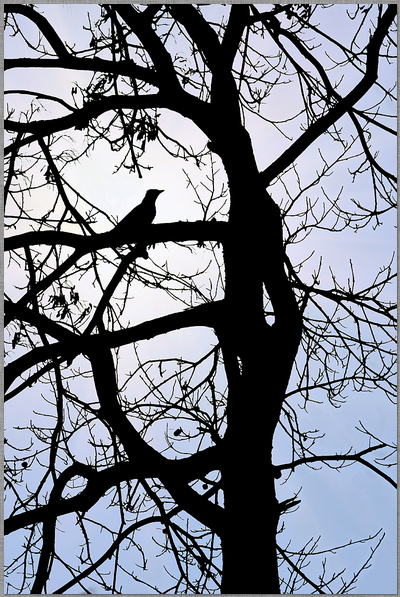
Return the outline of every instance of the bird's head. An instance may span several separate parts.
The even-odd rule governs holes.
[[[163,190],[153,189],[149,189],[146,193],[145,200],[148,201],[155,201],[159,195],[163,192],[165,192]]]

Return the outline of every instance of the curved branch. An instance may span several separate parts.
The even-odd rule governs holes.
[[[4,95],[8,94],[21,95],[26,95],[33,96],[39,99],[51,101],[58,103],[67,109],[71,112],[75,112],[76,108],[60,98],[39,92],[26,90],[16,89],[9,90],[5,90]]]
[[[32,587],[32,594],[41,594],[50,574],[55,547],[55,537],[57,514],[57,506],[61,498],[62,493],[66,486],[73,476],[80,475],[90,478],[91,474],[90,466],[79,463],[75,463],[63,472],[56,481],[50,494],[49,501],[47,508],[47,515],[43,522],[42,543],[36,575]]]
[[[17,4],[6,4],[4,7],[4,14],[20,14],[32,21],[38,28],[45,37],[58,57],[61,58],[69,58],[69,53],[61,39],[54,29],[45,17],[33,9],[31,5]]]
[[[109,489],[124,481],[140,478],[158,478],[163,474],[171,474],[186,483],[203,476],[219,465],[220,451],[219,446],[214,446],[179,460],[169,460],[161,456],[158,463],[137,458],[134,463],[130,462],[120,462],[111,467],[101,471],[97,471],[88,465],[79,462],[75,462],[61,473],[56,482],[58,487],[62,487],[59,496],[71,478],[78,475],[88,480],[87,485],[79,494],[69,498],[59,498],[55,510],[55,516],[61,516],[75,511],[80,512],[86,512],[102,498]],[[50,503],[43,506],[39,506],[32,510],[17,514],[5,520],[4,525],[4,533],[9,534],[19,529],[45,521],[50,513]]]
[[[89,357],[92,367],[93,377],[100,406],[100,417],[104,419],[122,443],[124,450],[133,466],[139,462],[159,470],[157,476],[178,505],[201,523],[220,535],[224,526],[223,520],[224,510],[218,505],[213,503],[190,487],[172,467],[166,465],[167,460],[157,450],[150,446],[134,427],[123,410],[118,400],[118,390],[114,362],[111,350],[101,342],[89,352]],[[143,479],[145,475],[140,475],[139,480]]]

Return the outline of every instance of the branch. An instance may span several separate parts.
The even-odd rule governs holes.
[[[149,524],[153,524],[156,522],[165,522],[165,517],[154,515],[141,520],[130,525],[122,532],[118,536],[109,547],[92,565],[88,566],[85,570],[78,574],[74,574],[72,579],[57,589],[53,594],[57,595],[64,593],[76,584],[80,582],[87,577],[94,571],[98,569],[107,559],[111,559],[114,553],[125,539],[130,537],[135,531]],[[174,512],[167,513],[167,519],[169,519],[180,510],[174,508]]]
[[[217,301],[213,303],[200,305],[181,312],[174,313],[141,323],[135,326],[112,332],[104,332],[87,336],[70,335],[57,342],[53,343],[49,346],[41,346],[31,350],[6,366],[4,370],[4,387],[6,391],[18,376],[22,374],[28,369],[51,358],[59,358],[63,361],[72,360],[80,354],[87,354],[96,350],[98,346],[113,348],[152,338],[175,330],[189,327],[204,326],[213,328],[217,327],[224,308],[224,301]],[[31,311],[20,312],[21,319],[27,319]]]
[[[106,96],[99,100],[86,102],[81,109],[76,109],[73,113],[62,117],[48,120],[41,120],[30,122],[18,122],[5,118],[4,125],[6,131],[28,134],[32,135],[20,141],[17,146],[20,147],[32,143],[38,136],[45,137],[61,131],[73,128],[80,130],[88,127],[91,120],[111,110],[118,110],[123,109],[134,110],[146,108],[162,107],[161,96],[158,94],[144,94],[135,96],[122,96],[118,95]],[[17,142],[14,142],[4,149],[5,156],[13,150]]]
[[[92,470],[90,466],[76,462],[67,469],[63,471],[55,482],[49,497],[49,501],[47,507],[47,514],[43,521],[42,541],[42,545],[35,579],[32,586],[32,594],[41,594],[48,579],[51,569],[55,547],[55,536],[57,516],[57,507],[61,499],[62,493],[69,481],[75,476],[83,476],[90,479],[92,475]]]
[[[33,22],[42,33],[50,44],[56,54],[60,58],[69,58],[69,53],[61,39],[45,17],[33,9],[31,5],[17,4],[9,4],[4,6],[4,14],[21,14]]]
[[[42,292],[50,286],[54,282],[60,279],[84,254],[80,249],[77,249],[59,266],[53,270],[50,274],[38,282],[37,283],[35,288],[30,288],[20,300],[14,305],[18,307],[24,306],[34,298],[38,293]],[[4,317],[4,326],[7,326],[13,318],[11,315],[11,311]],[[10,306],[15,304],[10,302],[9,305]]]
[[[6,59],[4,62],[4,70],[15,68],[59,68],[71,70],[86,70],[96,72],[104,72],[133,77],[140,79],[153,85],[157,85],[157,76],[154,70],[137,65],[131,60],[122,60],[117,62],[103,59],[95,56],[91,57],[79,57],[71,55],[68,51],[58,35],[46,18],[34,10],[30,6],[19,4],[11,4],[4,7],[4,13],[21,14],[34,22],[49,42],[58,57],[57,59],[40,59],[28,58]]]
[[[175,19],[184,26],[187,32],[202,54],[211,72],[215,72],[225,67],[221,60],[221,45],[219,41],[217,33],[205,19],[195,6],[187,4],[172,4],[168,6],[168,10]]]
[[[36,97],[38,99],[52,101],[58,103],[67,109],[71,112],[75,111],[77,109],[60,98],[39,92],[26,90],[16,89],[9,90],[5,90],[4,95],[8,94],[19,95],[28,95]]]
[[[273,23],[277,22],[273,13],[260,13],[256,7],[252,6],[251,8],[254,15],[250,20],[251,23],[256,23],[259,19],[269,31],[277,44],[277,38],[281,35],[287,38],[295,47],[314,67],[318,72],[325,86],[328,98],[334,94],[334,90],[324,69],[320,62],[313,55],[301,42],[299,38],[290,31],[288,31],[280,27],[275,28]],[[285,52],[286,55],[292,62],[293,58],[293,54],[285,49],[280,43],[279,45],[280,49]],[[294,62],[296,69],[300,68],[298,64]]]
[[[221,507],[213,503],[190,487],[174,468],[166,465],[169,461],[156,450],[150,446],[134,427],[119,403],[114,360],[110,349],[104,343],[100,343],[89,352],[89,357],[93,372],[93,377],[100,406],[100,415],[108,424],[114,433],[122,443],[124,450],[133,466],[138,462],[145,463],[145,467],[153,467],[158,471],[158,475],[150,475],[158,477],[178,505],[201,523],[220,535],[224,527],[223,520],[223,511]],[[149,475],[139,475],[139,481]]]
[[[395,184],[397,184],[397,177],[392,174],[388,171],[381,167],[372,154],[365,138],[364,130],[358,121],[355,115],[354,111],[349,111],[349,115],[357,131],[358,137],[363,149],[366,156],[371,165],[371,168],[375,168],[379,172],[385,177],[389,179]]]
[[[286,554],[284,550],[277,545],[277,550],[282,557],[306,583],[313,587],[318,593],[319,594],[326,594],[325,592],[321,590],[320,586],[317,585],[303,573],[301,569],[292,561],[290,559]]]
[[[202,127],[211,140],[215,134],[216,125],[221,119],[221,115],[225,123],[228,119],[228,115],[231,116],[231,124],[241,122],[237,88],[231,69],[233,57],[232,46],[225,57],[217,34],[195,6],[187,4],[168,5],[169,11],[174,18],[184,26],[194,43],[198,48],[212,74],[211,91],[211,106],[218,109],[219,114],[213,114],[213,122],[212,129]],[[229,35],[233,32],[231,28]]]
[[[85,578],[100,566],[106,559],[110,559],[112,555],[118,548],[120,544],[136,530],[148,524],[152,524],[158,522],[165,524],[167,522],[171,522],[172,518],[181,512],[182,508],[177,506],[166,512],[163,507],[160,515],[156,515],[145,518],[130,525],[122,532],[118,536],[104,553],[91,565],[78,575],[74,575],[72,579],[56,590],[53,594],[59,594],[63,593]],[[213,489],[207,493],[215,492],[215,489]],[[159,509],[161,504],[156,504]]]
[[[294,268],[288,257],[285,254],[285,262],[290,274],[294,279],[293,286],[305,292],[306,296],[310,297],[311,294],[322,296],[339,304],[350,314],[354,317],[354,315],[344,303],[349,302],[362,308],[365,308],[380,315],[384,315],[390,322],[395,323],[396,319],[390,312],[391,306],[384,308],[382,303],[378,308],[368,303],[372,302],[377,303],[375,296],[368,296],[367,293],[389,283],[396,278],[396,274],[389,275],[380,283],[377,282],[362,290],[357,292],[347,292],[340,288],[326,289],[319,288],[315,284],[311,286],[304,283],[296,273]],[[393,303],[393,308],[396,306]]]
[[[82,255],[101,249],[115,247],[133,243],[144,243],[151,245],[161,242],[180,242],[196,240],[200,242],[211,240],[223,242],[227,234],[228,226],[227,222],[212,221],[208,222],[202,221],[194,222],[177,222],[161,224],[153,224],[145,231],[132,229],[126,233],[114,235],[113,230],[103,233],[88,236],[62,231],[32,231],[4,239],[4,248],[5,252],[36,245],[45,245],[50,246],[59,245],[73,247],[79,250]]]
[[[391,484],[395,488],[397,488],[397,483],[388,475],[369,462],[361,457],[365,454],[387,446],[382,444],[380,445],[372,446],[355,454],[333,455],[328,455],[314,456],[301,458],[290,463],[276,466],[279,470],[293,469],[299,465],[317,462],[336,461],[353,461],[358,462],[366,466],[375,472]]]
[[[79,462],[75,462],[61,473],[56,482],[61,488],[60,496],[67,483],[76,475],[87,479],[87,485],[79,494],[69,498],[59,498],[54,515],[58,517],[73,512],[86,512],[102,498],[108,490],[122,482],[140,478],[159,478],[162,473],[160,462],[162,462],[162,469],[173,476],[179,477],[181,481],[186,483],[203,476],[219,466],[220,451],[218,446],[214,446],[180,460],[169,460],[161,456],[158,463],[137,458],[132,462],[120,462],[111,467],[104,470],[98,471],[88,465]],[[4,534],[9,534],[19,529],[45,521],[50,513],[50,503],[10,517],[4,521]]]
[[[145,12],[141,14],[136,11],[133,6],[126,4],[115,4],[110,6],[121,17],[139,39],[150,56],[158,76],[159,87],[170,93],[184,93],[178,80],[172,59],[170,55],[153,29],[151,20]]]
[[[42,137],[38,137],[38,143],[47,161],[49,169],[53,177],[59,194],[66,208],[72,215],[76,221],[80,226],[82,230],[86,230],[90,233],[94,232],[86,220],[69,200],[65,190],[62,178],[54,161],[49,148]]]
[[[311,124],[303,134],[278,158],[260,174],[263,183],[267,186],[281,173],[287,168],[319,137],[324,133],[359,101],[373,85],[377,79],[378,75],[379,52],[385,36],[397,13],[397,6],[394,4],[390,4],[378,23],[375,31],[366,47],[367,58],[366,67],[366,71],[360,82],[343,98],[324,115]]]
[[[239,48],[239,46],[243,32],[246,26],[249,13],[249,5],[243,4],[232,4],[230,12],[229,20],[226,27],[224,36],[221,45],[225,63],[231,67]]]
[[[158,86],[158,79],[157,74],[153,69],[140,66],[134,63],[133,60],[122,60],[117,62],[96,57],[78,57],[69,55],[62,58],[13,58],[4,60],[4,70],[19,68],[41,68],[46,69],[50,68],[57,69],[100,72],[136,78],[148,83],[154,86]]]
[[[6,299],[4,302],[4,310],[8,320],[17,319],[21,321],[24,321],[34,326],[45,334],[50,336],[60,341],[73,341],[74,339],[78,340],[81,336],[76,334],[57,322],[48,318],[44,315],[39,314],[38,312],[27,307]]]
[[[177,222],[179,223],[152,225],[145,232],[132,229],[132,237],[130,231],[122,234],[115,234],[113,230],[109,232],[90,236],[86,236],[60,231],[45,231],[29,232],[5,240],[6,251],[29,247],[36,245],[49,245],[62,244],[66,246],[71,246],[76,248],[73,254],[47,276],[37,283],[36,288],[28,290],[25,295],[15,304],[19,307],[26,305],[36,293],[42,292],[69,270],[82,257],[87,253],[107,247],[118,247],[125,243],[138,242],[145,244],[155,244],[159,242],[178,242],[195,239],[200,242],[214,238],[218,241],[223,241],[227,230],[227,224],[223,222]],[[3,321],[6,327],[14,317],[11,310],[11,301],[8,305],[9,309]],[[151,235],[149,230],[156,230],[157,234]]]

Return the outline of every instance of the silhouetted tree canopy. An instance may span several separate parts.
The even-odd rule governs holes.
[[[115,5],[5,5],[5,252],[6,256],[5,477],[6,590],[10,593],[348,593],[356,587],[385,537],[375,520],[366,520],[358,537],[348,518],[365,507],[357,490],[367,478],[381,505],[375,519],[390,508],[394,448],[391,425],[382,437],[384,423],[395,419],[396,378],[394,235],[396,198],[396,28],[396,4],[332,5],[293,4]],[[331,525],[352,529],[335,536]]]

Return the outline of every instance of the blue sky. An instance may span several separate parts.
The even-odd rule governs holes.
[[[390,594],[396,592],[396,491],[382,479],[358,463],[337,472],[322,464],[319,472],[300,466],[286,483],[277,481],[278,497],[282,500],[291,497],[301,488],[299,510],[284,516],[285,530],[278,540],[283,548],[291,539],[291,548],[301,549],[310,539],[322,535],[320,549],[334,547],[349,541],[362,539],[384,527],[386,536],[369,569],[363,573],[357,585],[357,592],[364,594]],[[100,145],[78,168],[68,168],[68,175],[82,194],[100,208],[120,219],[141,199],[148,188],[165,188],[159,200],[156,222],[199,219],[201,212],[192,189],[188,187],[187,172],[200,187],[210,172],[209,166],[200,172],[187,163],[169,157],[154,143],[147,154],[152,167],[140,180],[123,170],[112,176],[114,166],[105,146]],[[294,264],[316,251],[301,273],[302,279],[309,282],[322,254],[324,259],[320,285],[327,288],[331,284],[330,265],[344,284],[350,274],[349,257],[357,269],[357,280],[360,288],[371,282],[377,269],[389,261],[396,247],[396,223],[390,215],[377,230],[367,229],[336,234],[317,230],[302,244],[290,248],[289,254]],[[326,434],[316,449],[317,454],[345,453],[350,449],[366,448],[366,437],[354,430],[360,419],[371,432],[389,441],[396,438],[396,407],[375,392],[361,395],[351,391],[346,403],[337,409],[328,404],[310,404],[307,413],[299,409],[300,400],[294,395],[290,400],[306,429],[319,429]],[[215,343],[215,337],[209,330],[201,329],[167,335],[138,347],[142,359],[154,358],[154,354],[189,357]],[[67,101],[71,101],[71,89],[75,80],[88,81],[88,74],[57,71],[49,78],[46,73],[16,70],[6,73],[5,88],[17,89],[25,85],[29,89],[50,93],[55,90]],[[266,167],[289,143],[272,127],[248,115],[248,124],[260,168]],[[71,43],[86,33],[77,33],[77,23],[83,23],[89,5],[53,5],[40,6],[53,22],[61,38]],[[324,190],[329,197],[336,197],[343,185],[342,201],[349,205],[352,198],[370,198],[368,173],[352,183],[345,166],[324,181]],[[131,325],[152,317],[177,310],[179,306],[175,301],[148,293],[139,299],[129,316]],[[165,111],[161,117],[166,130],[199,149],[208,141],[189,121]],[[340,551],[329,561],[330,571],[346,566],[350,573],[368,557],[371,542]],[[298,95],[277,90],[271,96],[266,108],[270,118],[295,111]],[[322,165],[316,145],[298,160],[298,170],[305,179],[311,180]],[[340,26],[340,36],[348,35],[342,5],[321,13],[321,23],[335,33]],[[182,251],[176,253],[175,271],[186,272],[202,267],[208,257],[199,250],[194,256]],[[282,465],[290,456],[290,444],[279,430],[274,443],[274,463]],[[5,409],[5,428],[21,424],[21,405],[24,398],[18,397]],[[377,134],[373,141],[380,150],[389,169],[394,170],[396,148]],[[76,543],[72,520],[61,520],[65,545]],[[285,188],[278,182],[269,189],[275,201],[285,203]],[[31,408],[43,402],[37,389],[31,389],[24,399]],[[52,189],[48,188],[48,195],[42,194],[38,203],[32,202],[32,209],[45,211],[46,203],[52,200]],[[17,285],[22,272],[12,267],[6,277],[6,286]],[[80,291],[86,301],[96,303],[98,292],[88,285]],[[18,55],[18,40],[6,41],[5,54]],[[133,351],[124,350],[120,368],[129,370]],[[321,203],[325,198],[319,186],[310,191],[310,196]],[[296,194],[296,179],[289,174],[286,179],[290,192]],[[326,141],[323,147],[325,155],[335,156],[336,149]],[[108,229],[110,223],[100,219],[95,227],[98,232]],[[153,257],[161,263],[166,249],[154,249]],[[221,169],[215,179],[219,189],[226,181]],[[354,84],[354,77],[345,70],[344,86]],[[344,134],[351,138],[350,123],[343,117]],[[20,539],[20,535],[6,546],[6,553]],[[31,413],[23,410],[28,423]],[[317,394],[318,400],[325,400],[322,392]],[[9,294],[16,297],[18,293],[11,289]],[[82,450],[87,439],[82,435]],[[81,139],[74,146],[79,151]],[[49,111],[43,117],[55,115]],[[392,285],[392,299],[396,295]]]

